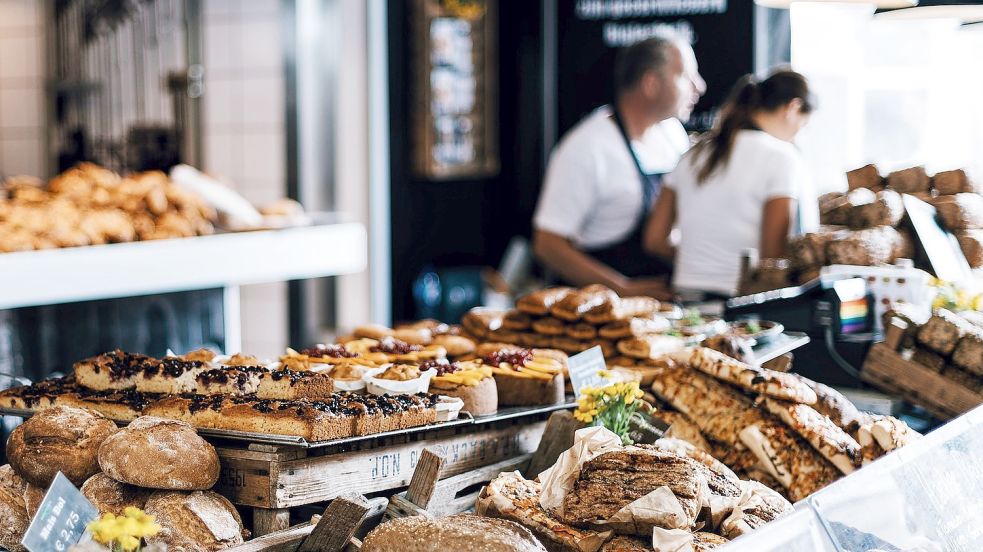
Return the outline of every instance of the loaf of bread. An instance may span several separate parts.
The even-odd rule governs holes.
[[[933,203],[946,228],[952,231],[971,229],[983,229],[983,196],[973,193],[960,193],[952,196],[940,196]]]
[[[209,491],[195,491],[190,493],[170,491],[155,492],[147,501],[145,509],[146,513],[154,517],[162,529],[156,536],[146,538],[147,544],[157,544],[166,545],[169,550],[183,550],[187,552],[210,552],[242,544],[249,535],[236,509],[227,499],[216,493]]]
[[[929,192],[931,187],[931,180],[927,174],[923,166],[918,166],[892,172],[887,176],[886,182],[888,187],[900,193],[920,193]]]
[[[848,236],[827,243],[826,253],[829,264],[839,264],[863,266],[872,266],[894,262],[896,251],[901,247],[901,237],[897,230],[889,226],[879,226],[879,227],[856,231]]]
[[[7,446],[7,454],[10,464],[17,473],[32,484],[46,489],[59,471],[76,485],[80,485],[99,470],[97,455],[100,445],[117,431],[116,424],[99,413],[83,409],[61,406],[55,406],[40,411],[15,429],[10,435]]]
[[[580,320],[591,310],[599,307],[605,303],[619,300],[618,294],[603,285],[591,285],[570,292],[554,303],[549,310],[551,315],[567,322],[575,322]]]
[[[780,419],[844,474],[850,474],[861,466],[861,448],[858,442],[830,419],[809,406],[771,399],[766,399],[764,403],[767,410]]]
[[[815,392],[795,375],[753,366],[732,358],[721,352],[704,347],[693,347],[672,356],[676,362],[751,392],[774,398],[807,404],[814,404],[817,399]]]
[[[969,264],[973,268],[978,268],[983,267],[983,230],[965,230],[956,233],[957,238],[961,249]]]
[[[872,164],[869,164],[864,166],[847,172],[846,175],[849,191],[858,188],[877,189],[883,186],[883,180],[876,166]]]
[[[900,195],[892,190],[884,190],[877,193],[874,199],[868,203],[852,207],[848,216],[848,223],[851,228],[856,229],[872,228],[878,226],[897,226],[904,215],[904,205]]]
[[[0,546],[12,552],[23,552],[27,550],[21,545],[21,541],[32,519],[28,514],[25,502],[25,494],[29,484],[12,469],[10,465],[2,465],[0,469]]]
[[[537,316],[546,316],[554,305],[561,300],[574,289],[567,287],[553,287],[535,291],[519,298],[516,302],[516,308],[521,312]]]
[[[983,331],[975,327],[971,328],[967,328],[965,334],[959,341],[953,353],[953,363],[968,372],[977,376],[983,376]]]
[[[382,524],[368,534],[362,544],[362,552],[445,552],[459,550],[479,550],[485,552],[547,552],[543,546],[527,528],[508,520],[483,517],[470,514],[459,514],[442,518],[434,519],[422,516],[414,516],[393,519]]]
[[[827,417],[837,426],[850,435],[854,435],[860,425],[865,419],[864,414],[858,410],[856,406],[840,392],[829,386],[816,382],[804,377],[798,376],[801,381],[812,388],[817,396],[817,401],[812,407],[822,415]]]
[[[103,473],[97,473],[84,482],[80,490],[85,497],[98,509],[100,514],[111,513],[121,517],[127,507],[132,507],[144,509],[148,499],[155,491],[151,489],[140,488],[117,481]]]
[[[958,315],[946,309],[937,309],[932,317],[918,330],[917,337],[918,342],[930,350],[945,356],[951,355],[956,347],[961,337],[973,330],[973,326]]]
[[[219,478],[219,459],[214,447],[199,436],[191,426],[184,422],[143,415],[105,441],[98,451],[99,464],[104,472],[115,480],[140,487],[169,490],[202,490],[211,488]]]
[[[975,185],[964,170],[960,169],[955,170],[942,171],[935,174],[932,179],[934,188],[942,195],[952,195],[960,193],[978,193]]]

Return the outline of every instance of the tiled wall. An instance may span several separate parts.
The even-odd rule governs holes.
[[[205,80],[203,111],[204,170],[225,177],[234,188],[255,204],[261,205],[286,195],[285,174],[285,93],[280,8],[280,0],[209,0],[202,2]],[[243,286],[241,308],[244,351],[265,356],[279,355],[287,344],[287,320],[286,283]]]
[[[32,0],[0,0],[0,176],[21,174],[45,176],[44,151],[44,67],[43,2]]]

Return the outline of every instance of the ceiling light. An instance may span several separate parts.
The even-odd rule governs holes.
[[[983,22],[983,5],[948,5],[944,6],[926,6],[895,10],[876,14],[875,18],[883,20],[913,20],[936,19],[954,19],[964,23]]]
[[[754,0],[757,5],[765,7],[776,8],[789,8],[791,4],[804,1],[809,1],[815,3],[834,3],[857,4],[867,4],[872,5],[879,9],[910,8],[918,5],[918,0]]]

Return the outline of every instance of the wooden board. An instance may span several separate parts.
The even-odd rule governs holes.
[[[936,371],[905,359],[896,351],[884,343],[879,343],[872,346],[862,369],[861,378],[872,385],[890,393],[901,396],[907,401],[922,407],[940,419],[949,419],[962,414],[983,403],[983,395],[948,379]]]
[[[547,422],[514,420],[491,426],[479,432],[466,433],[453,430],[389,439],[375,446],[361,445],[350,450],[338,450],[319,456],[303,456],[293,451],[262,451],[221,447],[217,449],[222,463],[221,477],[215,489],[236,504],[271,509],[286,508],[330,500],[345,493],[356,492],[364,494],[395,489],[407,486],[424,449],[430,447],[446,459],[440,477],[447,477],[534,451],[541,439]]]

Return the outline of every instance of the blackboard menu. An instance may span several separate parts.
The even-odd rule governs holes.
[[[596,107],[611,102],[613,96],[612,73],[616,50],[641,40],[668,32],[688,39],[693,46],[708,89],[686,125],[689,130],[705,130],[711,126],[716,111],[726,98],[733,84],[743,75],[752,72],[754,60],[754,41],[753,37],[754,7],[752,0],[557,0],[557,53],[558,72],[557,76],[558,130],[561,135]]]

